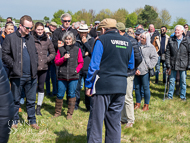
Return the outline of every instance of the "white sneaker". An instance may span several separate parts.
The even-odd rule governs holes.
[[[20,104],[22,104],[23,105],[25,101],[24,102],[24,98],[21,98],[20,100]]]

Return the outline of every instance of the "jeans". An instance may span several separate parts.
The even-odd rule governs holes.
[[[57,83],[56,74],[56,70],[55,63],[50,64],[48,65],[48,69],[46,77],[46,94],[49,94],[50,92],[50,78],[51,76],[51,80],[53,87],[53,94],[57,94]]]
[[[150,98],[150,97],[149,81],[150,81],[149,73],[148,73],[144,75],[135,76],[135,80],[134,78],[135,84],[135,89],[136,101],[137,103],[141,103],[141,99],[142,97],[141,93],[142,93],[141,91],[142,85],[144,89],[144,96],[145,104],[149,104]]]
[[[63,99],[64,97],[65,92],[68,88],[68,97],[70,98],[74,98],[75,96],[75,91],[77,86],[78,80],[64,81],[66,80],[58,80],[58,91],[57,98],[59,99]]]
[[[86,81],[85,80],[87,75],[85,74],[87,73],[81,73],[83,74],[79,74],[79,78],[76,90],[76,100],[75,109],[79,109],[78,108],[80,101],[80,92],[82,88],[81,89],[82,82]],[[89,111],[90,109],[90,103],[91,97],[89,97],[85,94],[85,105],[87,110]],[[85,89],[85,93],[86,93],[86,87]],[[83,78],[84,80],[82,80]]]
[[[23,87],[25,92],[26,98],[26,106],[28,117],[29,123],[32,124],[36,123],[35,110],[36,92],[37,83],[37,79],[34,79],[29,76],[30,77],[24,77],[24,76],[21,78],[12,78],[10,79],[11,83],[11,89],[14,99],[15,106],[14,107],[14,124],[18,124],[19,117],[18,110],[19,112],[20,102],[21,94],[23,89]]]
[[[163,81],[166,81],[166,65],[164,61],[161,61],[160,55],[158,58],[158,61],[155,67],[156,70],[155,73],[156,80],[158,81],[159,77],[160,67],[160,63],[162,63],[163,71]]]
[[[186,71],[179,71],[180,75],[180,98],[182,99],[186,99]],[[168,98],[172,99],[173,97],[174,90],[175,86],[175,83],[177,71],[175,70],[171,70],[171,74],[169,80],[169,87]]]
[[[120,143],[121,135],[121,123],[120,125],[121,117],[121,112],[123,108],[125,97],[125,95],[123,94],[116,94],[112,95],[93,95],[91,98],[91,102],[92,106],[91,106],[89,119],[87,129],[87,142],[90,143],[101,143],[102,141],[102,133],[103,121],[104,121],[106,133],[105,134],[105,143]]]

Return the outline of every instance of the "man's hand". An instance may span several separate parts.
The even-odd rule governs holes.
[[[60,47],[64,46],[64,42],[63,42],[59,40],[58,41],[58,47]]]
[[[140,75],[142,73],[137,69],[136,73],[134,74],[136,75]]]
[[[85,56],[88,56],[89,54],[89,52],[85,52]]]
[[[70,54],[65,53],[67,54],[64,55],[64,59],[66,59],[70,58]]]
[[[93,89],[86,89],[86,95],[90,97],[91,95],[92,97],[91,90]]]
[[[85,36],[82,37],[82,42],[85,43],[87,42],[87,40]]]

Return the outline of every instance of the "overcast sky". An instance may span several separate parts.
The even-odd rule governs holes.
[[[149,5],[157,7],[160,12],[163,9],[167,9],[172,17],[172,22],[170,25],[175,21],[176,17],[182,17],[186,19],[189,24],[190,24],[190,0],[129,0],[93,0],[61,0],[2,0],[0,5],[0,14],[3,18],[7,18],[9,16],[14,17],[12,18],[20,19],[20,17],[26,14],[31,16],[34,19],[43,19],[45,15],[46,16],[47,16],[51,19],[52,19],[54,12],[59,11],[57,10],[62,9],[65,11],[71,10],[74,13],[78,11],[78,10],[85,9],[87,10],[91,9],[95,10],[96,14],[101,10],[104,9],[109,9],[113,12],[120,8],[125,8],[129,13],[133,12],[136,8],[144,7],[145,5]]]

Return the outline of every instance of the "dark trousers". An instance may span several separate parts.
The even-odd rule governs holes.
[[[25,93],[26,97],[26,107],[28,116],[28,120],[30,124],[32,124],[36,123],[35,110],[36,93],[37,79],[34,79],[30,77],[24,77],[20,78],[13,78],[9,81],[11,81],[11,89],[13,96],[15,105],[14,108],[14,124],[17,124],[19,119],[19,115],[18,113],[20,105],[20,101],[22,89],[24,88]]]
[[[44,85],[46,78],[47,70],[41,70],[43,71],[39,71],[37,72],[38,80],[38,92],[43,93],[44,93]]]
[[[101,143],[102,141],[102,134],[103,120],[105,124],[106,133],[105,134],[105,143],[120,143],[121,135],[121,123],[120,125],[121,117],[121,112],[123,108],[125,97],[125,95],[123,94],[116,94],[114,95],[93,95],[91,98],[91,106],[89,119],[87,129],[87,142],[90,143]]]
[[[46,77],[46,94],[49,94],[50,92],[50,88],[51,90],[50,85],[50,79],[51,77],[51,81],[53,86],[53,93],[54,95],[57,94],[57,83],[56,74],[56,70],[55,63],[52,63],[48,65],[48,69]]]
[[[82,78],[84,78],[84,82],[85,80],[87,75],[85,74],[87,73],[81,73],[80,75],[79,73],[78,85],[77,83],[76,94],[76,100],[75,109],[79,109],[78,108],[80,101],[80,96],[81,86]],[[89,97],[85,94],[85,105],[87,110],[89,111],[90,109],[90,103],[91,97]],[[86,87],[85,89],[85,93],[86,93]],[[83,83],[85,84],[85,82]]]

